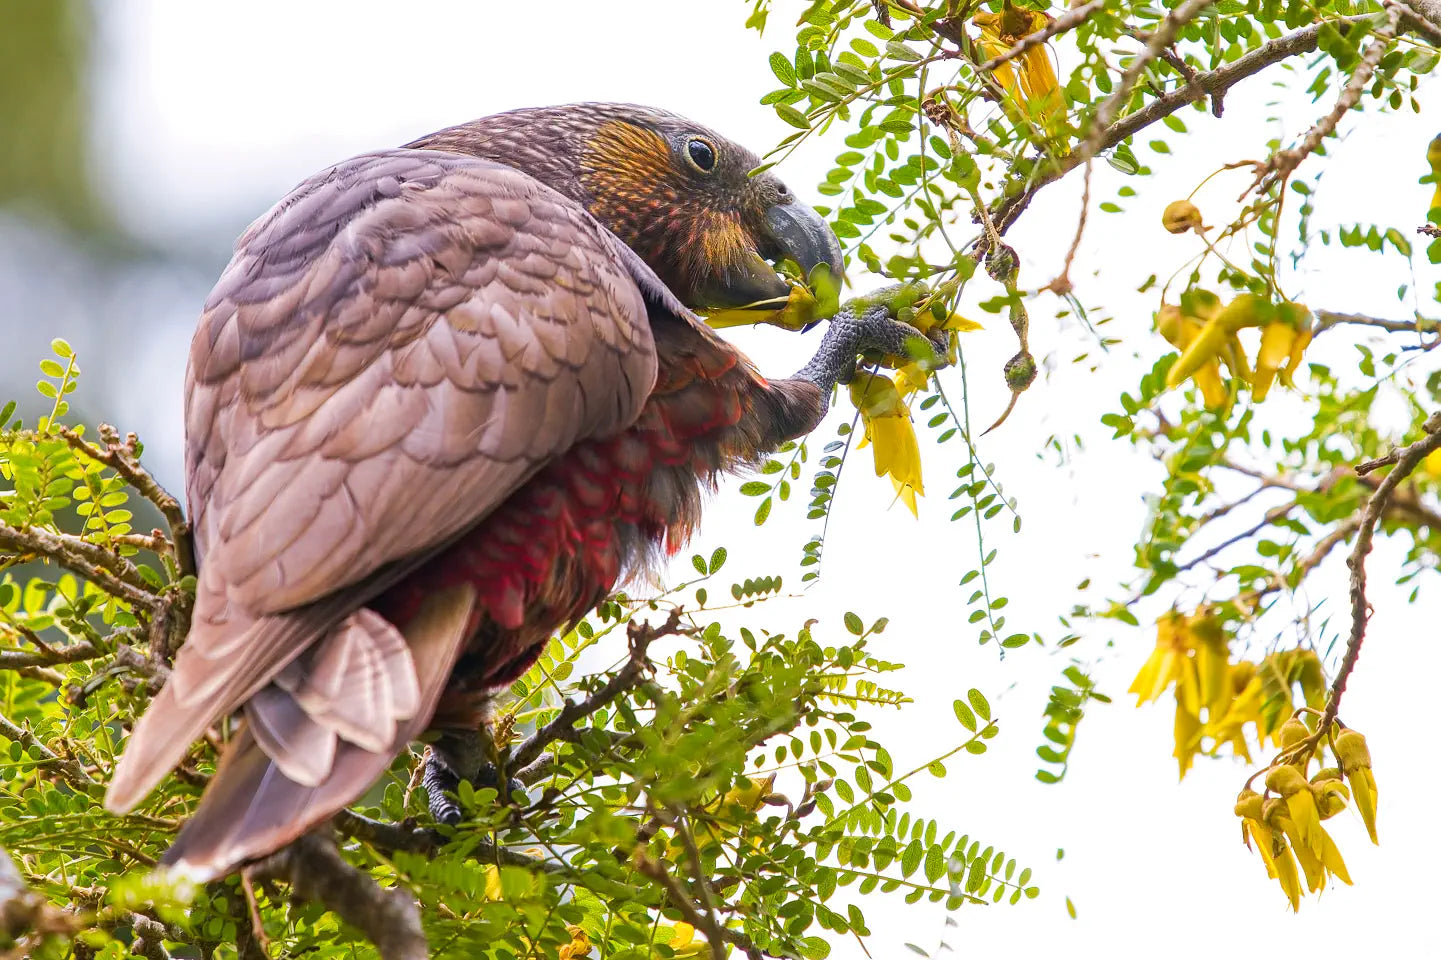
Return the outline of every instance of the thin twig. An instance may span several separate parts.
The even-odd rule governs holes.
[[[1059,296],[1066,296],[1073,288],[1069,273],[1086,229],[1089,209],[1091,186],[1092,162],[1086,161],[1083,184],[1082,206],[1074,237],[1065,258],[1061,272],[1044,288]]]
[[[1398,6],[1390,6],[1387,21],[1376,29],[1374,38],[1362,55],[1331,111],[1310,128],[1296,147],[1277,151],[1257,172],[1252,183],[1237,201],[1242,199],[1253,189],[1264,192],[1269,184],[1287,177],[1334,132],[1341,118],[1358,103],[1385,51],[1394,40],[1400,26],[1403,10]]]
[[[1113,121],[1120,109],[1129,99],[1132,91],[1148,65],[1159,57],[1175,40],[1182,28],[1211,4],[1214,0],[1184,0],[1166,15],[1151,34],[1145,47],[1124,73],[1112,92],[1097,110],[1091,122],[1090,132],[1073,155],[1076,165],[1087,162],[1102,149]],[[1199,84],[1192,83],[1185,88],[1193,92],[1199,91]]]
[[[633,621],[628,625],[630,656],[620,670],[601,687],[579,702],[567,700],[556,717],[525,741],[511,756],[508,767],[524,769],[537,760],[546,747],[558,740],[567,740],[574,737],[576,723],[593,714],[639,683],[649,666],[645,649],[657,639],[679,632],[681,611],[676,607],[661,626],[655,627]]]
[[[179,501],[168,493],[138,461],[138,440],[132,432],[122,442],[116,429],[108,424],[101,424],[98,429],[102,444],[91,443],[69,427],[60,427],[58,432],[72,447],[85,455],[110,467],[132,487],[159,510],[169,526],[177,566],[182,576],[196,573],[189,525]]]

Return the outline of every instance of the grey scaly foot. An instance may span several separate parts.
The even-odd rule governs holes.
[[[487,758],[488,737],[481,731],[447,731],[431,745],[421,783],[426,787],[430,812],[435,822],[452,826],[463,820],[463,812],[455,798],[461,779],[467,780],[477,789],[494,788],[501,793],[500,802],[510,802],[518,790],[525,803],[524,786],[513,777],[506,782],[506,789],[501,790],[499,771]]]
[[[837,383],[845,382],[854,370],[857,357],[864,354],[898,357],[908,356],[910,347],[929,348],[936,361],[945,357],[945,347],[941,340],[943,334],[932,337],[921,334],[916,328],[893,318],[886,305],[868,305],[858,313],[855,307],[849,304],[831,319],[816,355],[794,377],[819,386],[825,403]]]

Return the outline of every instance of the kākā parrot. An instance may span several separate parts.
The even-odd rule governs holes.
[[[841,249],[825,222],[769,172],[750,177],[757,156],[700,125],[667,112],[629,105],[583,104],[502,113],[342,162],[307,179],[248,229],[205,305],[191,348],[185,389],[186,491],[199,567],[193,622],[170,676],[134,729],[108,790],[106,806],[123,813],[141,801],[215,721],[238,711],[244,716],[196,810],[163,860],[195,879],[211,879],[281,848],[359,797],[419,734],[437,729],[432,785],[479,774],[475,740],[486,697],[527,670],[554,632],[578,620],[621,582],[687,542],[718,474],[744,467],[820,422],[833,387],[862,350],[900,355],[915,331],[879,310],[840,314],[828,325],[816,357],[791,379],[769,380],[690,311],[784,298],[789,288],[767,260],[841,269]]]

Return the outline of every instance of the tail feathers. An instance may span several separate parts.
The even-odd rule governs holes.
[[[179,762],[213,722],[233,712],[301,652],[316,634],[324,632],[334,622],[324,609],[263,617],[238,630],[235,624],[217,625],[198,617],[168,679],[133,729],[107,791],[105,805],[112,813],[123,814],[134,808]],[[239,633],[243,640],[233,644],[227,633]],[[213,654],[221,645],[231,652],[221,657]]]
[[[403,633],[418,693],[411,716],[393,719],[390,737],[381,750],[372,750],[340,736],[334,740],[333,760],[319,777],[291,749],[316,737],[311,728],[321,728],[335,737],[334,730],[298,707],[300,698],[275,685],[262,693],[279,695],[257,710],[247,706],[247,724],[226,748],[220,764],[197,810],[161,862],[199,883],[221,877],[241,865],[280,849],[361,796],[386,770],[398,752],[426,728],[463,645],[476,598],[471,587],[458,587],[433,595],[415,619],[405,625]],[[314,679],[289,670],[284,681],[298,689]],[[267,751],[274,746],[290,758],[284,763]],[[297,768],[311,784],[291,776],[286,767]],[[283,730],[268,729],[262,736],[256,719]],[[293,712],[273,705],[287,703],[298,708]]]

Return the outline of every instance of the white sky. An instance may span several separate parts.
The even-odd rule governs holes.
[[[973,685],[990,694],[1003,730],[985,757],[952,760],[946,781],[916,780],[916,810],[994,845],[1033,868],[1043,896],[1017,907],[963,908],[948,939],[958,952],[1028,956],[1061,949],[1074,956],[1209,958],[1224,950],[1280,946],[1393,956],[1434,955],[1441,941],[1430,916],[1441,844],[1427,707],[1441,665],[1433,600],[1408,609],[1385,583],[1400,554],[1385,544],[1371,558],[1377,614],[1342,717],[1369,735],[1380,789],[1380,848],[1371,848],[1354,813],[1332,822],[1356,885],[1306,899],[1298,918],[1239,838],[1231,803],[1247,771],[1227,761],[1203,762],[1180,787],[1175,783],[1168,707],[1134,711],[1121,695],[1153,644],[1150,632],[1087,626],[1081,657],[1105,656],[1094,675],[1117,702],[1086,717],[1065,784],[1045,787],[1033,779],[1046,693],[1068,660],[1032,646],[997,662],[995,647],[977,647],[957,579],[976,563],[973,526],[945,522],[958,442],[926,450],[929,490],[919,524],[889,505],[889,485],[869,475],[866,452],[849,467],[830,534],[823,583],[790,609],[837,631],[842,610],[893,620],[877,652],[909,666],[893,679],[918,702],[872,720],[904,770],[960,742],[949,702]],[[513,107],[586,99],[643,101],[689,115],[762,152],[789,130],[755,101],[774,85],[764,59],[773,48],[790,49],[792,3],[779,0],[765,39],[743,30],[741,2],[553,3],[150,3],[103,5],[96,122],[103,136],[97,166],[128,225],[167,243],[234,234],[305,175],[359,150],[399,143],[442,126]],[[1083,300],[1117,316],[1104,330],[1125,340],[1098,371],[1068,361],[1095,344],[1073,321],[1058,325],[1047,302],[1033,306],[1032,348],[1054,361],[1003,429],[979,442],[1027,521],[1019,538],[998,521],[988,532],[994,590],[1011,597],[1010,627],[1059,637],[1055,618],[1075,601],[1074,585],[1089,575],[1104,594],[1126,571],[1158,468],[1110,442],[1096,421],[1141,369],[1167,348],[1149,332],[1153,302],[1132,292],[1150,272],[1166,277],[1195,247],[1159,230],[1159,211],[1221,162],[1262,155],[1265,137],[1297,134],[1327,107],[1287,101],[1270,112],[1242,101],[1272,97],[1263,80],[1233,91],[1224,124],[1186,111],[1194,136],[1170,159],[1137,149],[1162,175],[1129,181],[1139,192],[1124,217],[1094,212],[1074,277]],[[1430,188],[1416,185],[1437,113],[1388,122],[1336,147],[1315,225],[1367,219],[1411,229],[1424,215]],[[779,572],[797,586],[799,546],[813,530],[800,509],[780,509],[760,532],[748,525],[753,503],[730,495],[712,506],[699,548],[726,543],[734,576]],[[139,359],[153,390],[121,404],[168,476],[178,476],[180,384],[193,309],[170,317]],[[1312,272],[1287,289],[1314,305],[1406,317],[1394,293],[1407,267],[1316,257]],[[1073,230],[1079,180],[1048,188],[1011,236],[1024,258],[1023,282],[1037,287],[1055,273]],[[940,911],[876,897],[868,906],[874,958],[903,957],[905,940],[933,950],[943,930]],[[990,422],[1006,402],[999,367],[1015,350],[1007,325],[994,319],[966,341],[976,422]],[[736,335],[765,371],[782,375],[800,364],[809,342],[768,329]],[[779,171],[804,198],[842,147],[835,140],[806,149]],[[1082,435],[1090,452],[1062,465],[1042,449],[1049,435]],[[1208,222],[1226,222],[1223,206],[1243,185],[1239,174],[1201,196]],[[1345,607],[1337,563],[1313,593],[1339,621]],[[1314,351],[1342,368],[1356,355],[1335,336]],[[1300,404],[1289,396],[1268,404],[1267,415],[1293,424]],[[1106,200],[1123,178],[1098,165],[1094,198]],[[833,957],[861,957],[854,940],[838,941]],[[195,256],[220,266],[228,251],[204,247]],[[1422,257],[1416,268],[1425,290],[1437,279]],[[1079,920],[1066,917],[1065,896],[1077,902]]]

